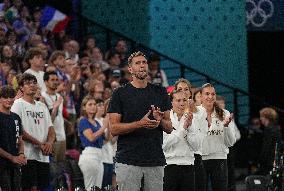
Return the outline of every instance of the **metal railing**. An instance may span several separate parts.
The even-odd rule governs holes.
[[[226,106],[231,107],[231,111],[234,113],[236,124],[242,124],[246,123],[250,116],[249,107],[252,103],[258,102],[262,104],[262,106],[271,107],[275,109],[280,113],[284,114],[284,110],[279,108],[264,101],[264,99],[257,96],[251,94],[241,89],[234,87],[197,70],[181,62],[174,59],[163,53],[149,47],[130,38],[119,32],[113,30],[95,21],[89,19],[81,15],[81,26],[82,36],[93,34],[96,38],[96,44],[100,44],[98,46],[104,50],[110,50],[118,39],[122,39],[126,41],[129,47],[129,51],[132,52],[139,50],[143,51],[146,55],[153,52],[160,55],[162,68],[166,71],[175,71],[173,76],[168,76],[168,80],[172,81],[182,77],[183,78],[187,78],[193,85],[198,84],[210,83],[214,85],[217,90],[218,95],[221,95],[225,97],[230,97],[230,99],[226,99]],[[195,77],[189,79],[189,75]]]

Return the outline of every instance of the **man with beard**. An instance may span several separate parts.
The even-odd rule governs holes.
[[[171,104],[165,88],[148,83],[147,79],[148,71],[148,64],[145,55],[139,51],[130,55],[128,59],[128,69],[132,76],[133,80],[125,85],[116,89],[112,96],[108,110],[110,121],[110,130],[113,136],[118,136],[116,160],[116,169],[117,181],[119,190],[128,191],[139,190],[142,178],[144,178],[144,190],[149,191],[163,191],[163,185],[164,166],[166,163],[162,148],[163,138],[163,131],[169,134],[172,130],[169,112],[171,108]]]

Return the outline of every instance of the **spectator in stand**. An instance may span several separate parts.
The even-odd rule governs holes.
[[[25,56],[25,61],[29,66],[30,68],[23,73],[28,73],[34,75],[36,78],[40,88],[41,88],[41,91],[46,91],[46,87],[44,82],[43,79],[44,72],[43,69],[44,65],[43,60],[43,55],[42,51],[38,48],[30,48],[27,52]]]
[[[85,65],[89,66],[91,62],[91,60],[88,54],[83,52],[84,53],[80,53],[79,56],[80,60],[79,58],[79,64],[80,66]]]
[[[201,101],[201,88],[195,88],[193,95],[193,101],[194,101],[196,106],[198,106],[202,104]]]
[[[19,42],[23,44],[26,42],[31,34],[31,19],[28,8],[26,6],[22,6],[20,10],[20,17],[16,18],[14,22],[13,23],[13,27],[17,35]]]
[[[55,71],[50,71],[52,72],[45,72],[44,77],[44,79],[47,89],[45,92],[42,92],[42,95],[50,113],[52,122],[53,122],[55,132],[56,136],[56,141],[54,144],[54,161],[59,162],[61,162],[65,160],[66,145],[66,138],[64,126],[63,109],[63,98],[60,94],[56,93],[56,90],[59,83],[59,80],[57,75]]]
[[[110,68],[109,64],[105,61],[103,59],[103,55],[101,51],[98,47],[94,47],[93,49],[92,47],[92,52],[91,57],[92,63],[99,63],[100,67],[101,65],[102,71],[105,71],[109,69]]]
[[[78,98],[79,98],[80,90],[79,86],[80,82],[81,75],[80,68],[75,64],[77,63],[73,60],[68,58],[64,60],[64,55],[63,51],[54,51],[50,58],[50,61],[55,60],[52,63],[56,65],[57,66],[56,71],[59,78],[60,84],[57,89],[57,93],[58,91],[63,97],[65,102],[64,103],[64,107],[68,113],[68,119],[67,119],[70,124],[71,127],[74,127],[76,120],[77,115],[76,112],[75,103]],[[69,135],[72,137],[67,137],[67,148],[70,148],[75,147],[77,139],[76,135],[72,133]],[[71,132],[74,132],[72,129]]]
[[[110,87],[105,87],[105,89],[103,95],[103,100],[107,100],[111,97],[112,93],[112,91]]]
[[[126,41],[122,39],[119,39],[116,44],[115,49],[116,53],[120,54],[119,55],[121,65],[120,66],[122,69],[126,64],[127,66],[127,59],[128,49]]]
[[[9,72],[12,68],[12,65],[8,63],[4,62],[1,62],[0,65],[0,83],[1,83],[0,85],[7,85],[7,79]]]
[[[38,44],[42,43],[42,37],[40,35],[36,34],[32,34],[29,39],[28,42],[28,46],[31,47],[37,47]]]
[[[119,69],[115,69],[113,70],[112,70],[109,76],[109,81],[108,79],[109,83],[112,83],[114,81],[118,82],[119,84],[122,78],[122,71]]]
[[[17,114],[10,111],[11,107],[13,104],[16,93],[14,89],[10,86],[4,86],[0,88],[0,173],[0,190],[7,191],[21,191],[21,169],[20,169],[22,165],[26,165],[27,161],[24,152],[24,144],[22,138],[23,131],[21,119]]]
[[[68,78],[66,74],[66,66],[64,62],[65,60],[65,55],[63,51],[57,51],[59,50],[55,51],[51,54],[51,55],[48,62],[50,66],[55,66],[56,68],[56,72],[58,76],[60,81],[67,82],[68,80]]]
[[[11,86],[12,87],[16,90],[18,86],[16,77],[17,73],[15,70],[11,69],[8,73],[7,78],[7,85]]]
[[[42,11],[40,7],[35,7],[32,12],[33,14],[32,13],[33,17],[32,32],[32,33],[36,33],[38,30],[40,25],[40,21],[42,16],[42,12],[40,11]]]
[[[120,67],[121,61],[118,53],[114,52],[115,51],[110,51],[107,56],[107,61],[110,67],[110,70],[117,69],[121,68]],[[106,72],[108,71],[107,69]]]
[[[88,94],[89,79],[91,79],[92,75],[90,68],[90,66],[86,65],[81,65],[80,67],[81,73],[80,71],[81,75],[79,82],[79,89],[80,87],[79,93],[80,91],[79,97],[75,104],[76,111],[77,115],[77,117],[79,117],[80,111],[81,103],[84,97],[84,96]]]
[[[20,89],[23,93],[23,97],[16,100],[12,106],[11,111],[19,115],[22,121],[23,131],[24,149],[25,155],[27,158],[27,165],[22,167],[23,179],[23,190],[33,190],[42,189],[48,186],[49,182],[47,177],[49,177],[49,156],[52,152],[53,148],[53,144],[55,140],[55,134],[53,126],[49,112],[45,104],[39,101],[35,101],[35,95],[38,89],[36,77],[28,73],[24,73],[19,82]]]
[[[281,136],[280,129],[280,127],[278,123],[278,114],[273,108],[267,107],[265,108],[264,108],[259,111],[260,115],[260,119],[261,123],[264,127],[263,132],[263,141],[259,158],[258,160],[259,164],[259,168],[256,173],[257,174],[264,175],[268,175],[270,171],[271,171],[273,166],[273,162],[275,158],[275,152],[276,144],[278,144],[279,146]]]
[[[89,89],[89,95],[91,95],[91,96],[96,98],[97,99],[103,99],[104,85],[105,84],[101,81],[97,80],[93,80],[90,82]]]
[[[97,108],[95,98],[90,96],[86,96],[82,101],[81,112],[81,117],[78,123],[78,127],[80,136],[81,143],[84,148],[80,157],[79,162],[79,166],[83,174],[84,179],[85,189],[89,191],[92,187],[96,187],[101,188],[102,186],[103,174],[104,166],[103,168],[102,157],[103,135],[106,127],[101,126],[99,122],[95,120],[95,116],[97,111]]]
[[[1,50],[1,61],[4,62],[8,63],[13,67],[11,68],[18,72],[21,72],[21,67],[17,62],[12,48],[8,45],[4,45]]]
[[[69,58],[76,62],[77,64],[79,61],[79,45],[77,41],[73,40],[69,40],[67,44],[68,45],[63,48],[65,48],[64,50],[65,54],[65,58]]]
[[[96,41],[94,37],[90,35],[91,36],[87,36],[85,40],[84,45],[82,48],[84,53],[86,53],[91,59],[93,52],[93,48],[97,47],[96,46]]]
[[[151,80],[152,83],[155,84],[160,85],[164,87],[168,87],[169,86],[166,74],[163,69],[160,68],[160,62],[161,60],[159,55],[155,53],[152,53],[149,58],[149,73]]]
[[[81,77],[81,72],[80,68],[75,61],[74,61],[70,59],[65,59],[64,64],[66,68],[65,70],[69,80],[68,82],[68,86],[67,86],[69,94],[72,94],[72,96],[75,102],[79,97],[80,92],[80,86],[79,88],[80,82],[79,84]]]
[[[49,66],[55,66],[56,70],[55,70],[59,79],[59,85],[57,89],[57,92],[64,96],[65,96],[68,94],[66,93],[69,79],[68,74],[67,76],[66,72],[65,55],[63,51],[54,51],[51,55],[48,62],[49,64]],[[66,98],[63,99],[66,100]]]
[[[92,77],[96,79],[98,79],[98,76],[103,73],[102,70],[102,68],[100,64],[98,63],[92,63],[90,66],[92,73]]]
[[[16,44],[17,36],[15,32],[15,30],[13,27],[10,31],[9,29],[7,33],[6,32],[7,41],[7,45],[9,45],[13,50],[16,46]]]

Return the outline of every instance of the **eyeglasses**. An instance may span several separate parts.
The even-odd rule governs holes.
[[[29,85],[34,84],[32,85],[37,85],[37,81],[35,80],[30,80],[28,81],[24,81],[24,85]]]

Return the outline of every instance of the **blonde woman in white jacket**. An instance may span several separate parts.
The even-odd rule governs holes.
[[[206,177],[206,183],[208,183],[208,179],[210,178],[213,191],[227,191],[228,174],[227,163],[227,155],[229,151],[228,147],[233,146],[236,141],[234,126],[232,120],[232,115],[226,110],[220,108],[216,103],[216,94],[215,89],[212,84],[208,83],[202,86],[201,93],[202,106],[198,107],[204,107],[206,111],[207,115],[206,121],[208,125],[203,125],[199,132],[200,134],[200,139],[201,143],[200,148],[202,154],[202,158]]]
[[[174,90],[171,94],[173,108],[170,112],[170,116],[172,124],[174,128],[171,134],[164,133],[164,137],[163,148],[166,159],[167,164],[165,168],[164,175],[164,191],[186,191],[195,189],[194,184],[194,151],[198,150],[199,144],[199,138],[197,133],[195,129],[199,122],[198,117],[193,115],[191,112],[185,113],[185,109],[188,101],[186,93],[182,91],[178,91]]]

